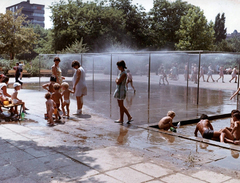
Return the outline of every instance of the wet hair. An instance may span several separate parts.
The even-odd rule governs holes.
[[[2,81],[3,82],[7,83],[9,80],[9,78],[7,76],[3,78]]]
[[[67,89],[69,88],[69,84],[66,82],[64,82],[60,85]]]
[[[122,61],[118,61],[116,65],[119,67],[124,67],[122,68],[127,69],[126,65],[124,60],[120,60]]]
[[[62,86],[58,83],[55,83],[53,86],[54,90],[56,90],[56,91],[60,89],[61,87]]]
[[[59,57],[55,57],[54,59],[54,63],[55,61],[59,61],[60,62],[61,61]]]
[[[233,116],[233,114],[239,112],[239,111],[235,109],[231,111],[231,116]]]
[[[55,76],[51,76],[50,79],[50,81],[55,82],[56,82],[56,77]]]
[[[238,112],[236,113],[235,114],[234,112],[233,117],[236,117],[238,121],[239,119],[240,121],[240,113]]]
[[[200,117],[201,120],[205,119],[209,119],[208,115],[204,114],[203,113]]]
[[[49,99],[51,98],[51,94],[49,92],[45,94],[45,98],[48,99]]]
[[[79,67],[80,67],[80,63],[76,60],[75,59],[72,63],[72,67],[78,66]]]
[[[173,111],[168,111],[167,116],[173,116],[174,115],[175,117],[175,112]]]

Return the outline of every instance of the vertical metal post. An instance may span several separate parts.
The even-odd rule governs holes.
[[[237,94],[237,107],[236,105],[237,111],[239,107],[238,106],[239,98],[239,94]],[[239,88],[239,84],[240,78],[239,80],[240,73],[238,72],[238,78],[237,89]],[[240,59],[237,60],[239,65],[238,67],[238,70],[240,69]]]
[[[190,59],[188,55],[187,71],[187,95],[186,93],[187,97],[186,96],[187,100],[186,102],[188,103],[188,95],[189,81],[189,61]]]
[[[149,61],[148,76],[148,124],[150,120],[150,78],[151,64],[151,52],[149,55]]]
[[[92,72],[92,79],[94,84],[94,69],[95,71],[94,64],[94,56],[93,58],[93,66],[92,64],[93,70],[92,68],[93,72],[92,70],[93,74]]]
[[[82,60],[83,56],[81,53],[81,55],[81,67],[82,65],[83,60],[82,62],[83,58]]]
[[[41,65],[40,59],[41,55],[39,55],[39,92],[41,87],[40,84],[41,80],[40,79],[41,76],[40,73],[41,75],[40,71],[41,67],[40,63]]]
[[[110,71],[110,117],[112,117],[112,53],[110,56],[110,69],[109,67]]]
[[[150,78],[151,64],[151,52],[149,55],[149,62],[148,75],[148,98],[150,98]]]
[[[200,73],[201,59],[201,52],[199,52],[199,58],[198,71],[198,80],[197,93],[197,106],[199,103],[199,89],[200,77]]]
[[[110,64],[110,96],[112,92],[112,55],[111,53]]]

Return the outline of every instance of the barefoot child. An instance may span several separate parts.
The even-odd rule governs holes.
[[[14,91],[11,96],[12,102],[14,104],[22,104],[23,109],[23,113],[27,114],[25,106],[25,104],[22,100],[18,99],[17,94],[18,96],[18,90],[22,89],[21,88],[21,84],[20,84],[16,82],[13,84],[14,90]],[[16,105],[15,108],[15,112],[13,113],[18,114],[17,107]]]
[[[73,91],[69,89],[69,84],[67,82],[63,82],[61,85],[62,87],[62,91],[63,89],[62,95],[64,100],[62,105],[63,115],[63,116],[67,116],[68,119],[69,117],[69,112],[70,98],[70,94],[75,92],[73,92]],[[66,115],[64,107],[66,106],[67,111],[67,115]]]
[[[55,103],[54,102],[51,98],[51,94],[49,92],[45,94],[45,98],[47,99],[46,103],[46,107],[48,120],[48,124],[52,126],[54,125],[54,121],[52,115],[53,115]]]
[[[59,91],[61,87],[61,85],[57,83],[56,82],[53,86],[53,87],[55,91],[52,93],[52,97],[51,97],[54,102],[55,102],[56,106],[55,111],[54,109],[54,113],[57,121],[58,118],[60,120],[61,118],[59,113],[60,109],[59,108],[61,104],[63,104],[62,96],[60,92]]]
[[[232,117],[234,122],[234,126],[232,130],[230,131],[226,128],[223,130],[222,131],[220,138],[220,142],[227,142],[232,143],[236,145],[239,145],[240,143],[240,117],[240,113],[238,112],[236,113],[234,113]]]
[[[42,84],[42,88],[46,90],[51,94],[55,91],[54,90],[53,86],[56,82],[56,78],[53,76],[50,77],[50,82],[43,85]]]
[[[159,128],[159,129],[168,130],[171,128],[169,127],[173,127],[175,130],[176,128],[172,123],[172,121],[175,116],[175,112],[173,111],[168,111],[167,116],[164,117],[160,120],[158,124]]]

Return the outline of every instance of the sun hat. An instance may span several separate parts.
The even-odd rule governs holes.
[[[20,83],[14,83],[13,86],[14,88],[18,86],[22,86],[21,85]]]

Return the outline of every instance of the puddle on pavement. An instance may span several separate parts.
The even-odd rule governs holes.
[[[147,86],[139,82],[135,82],[134,85],[138,89],[135,95],[131,89],[127,94],[125,105],[134,117],[134,121],[131,126],[125,124],[119,127],[119,133],[112,134],[112,133],[101,135],[106,140],[114,141],[120,145],[126,145],[131,147],[140,148],[151,151],[158,151],[175,152],[176,154],[179,152],[185,153],[187,161],[195,158],[201,154],[218,152],[222,153],[223,159],[216,159],[211,162],[216,166],[225,164],[232,168],[240,169],[240,167],[235,165],[240,163],[239,152],[235,152],[206,144],[184,139],[177,138],[174,136],[154,132],[150,130],[139,130],[137,126],[140,125],[158,122],[161,117],[165,116],[169,109],[176,111],[176,115],[175,121],[180,121],[183,119],[191,119],[204,113],[209,114],[215,114],[217,110],[217,114],[228,113],[236,107],[233,101],[229,101],[230,92],[226,91],[222,91],[206,89],[200,89],[201,104],[197,107],[195,101],[197,88],[190,88],[189,95],[186,99],[186,88],[181,86],[168,86],[160,87],[156,85],[151,86],[151,98],[148,97]],[[109,92],[109,81],[88,81],[88,94],[84,99],[85,104],[95,113],[107,117],[114,119],[119,116],[119,109],[116,101]],[[178,132],[186,135],[193,136],[196,124],[186,126],[181,126],[178,130]],[[217,130],[229,125],[230,121],[229,119],[212,120],[213,127]],[[78,139],[74,141],[77,144],[85,143],[89,139],[85,136],[75,135]],[[25,83],[25,89],[39,90],[39,83],[31,84]],[[30,120],[22,125],[31,123],[36,124],[37,122],[33,120]],[[79,118],[73,117],[70,121],[79,121]],[[63,133],[69,136],[69,132],[59,131]],[[137,137],[134,133],[134,130],[137,130]],[[78,128],[79,131],[85,131],[84,129]],[[189,156],[189,151],[193,153]],[[52,129],[58,131],[55,127]],[[116,87],[113,87],[113,92]]]
[[[229,113],[236,108],[236,101],[229,101],[229,96],[231,96],[231,91],[219,90],[200,88],[199,95],[200,100],[198,107],[196,104],[197,92],[197,88],[190,88],[188,89],[184,86],[169,85],[164,87],[157,84],[151,83],[150,97],[149,98],[147,84],[143,82],[135,82],[134,85],[137,90],[135,94],[130,87],[125,101],[125,105],[134,119],[133,125],[140,125],[158,122],[163,116],[165,116],[168,110],[173,110],[177,113],[173,121],[180,121],[184,119],[192,119],[197,117],[204,113],[211,115]],[[84,97],[84,104],[94,112],[107,118],[108,117],[114,120],[119,117],[119,108],[116,99],[113,98],[113,93],[115,89],[115,85],[113,81],[111,92],[110,91],[110,82],[99,78],[95,81],[91,81],[87,80],[88,91],[88,95]],[[37,83],[28,83],[24,84],[25,89],[39,90],[39,86],[47,82],[42,82],[41,84]],[[89,119],[91,115],[83,117]],[[69,81],[70,86],[73,85]],[[71,99],[75,101],[75,98]]]

